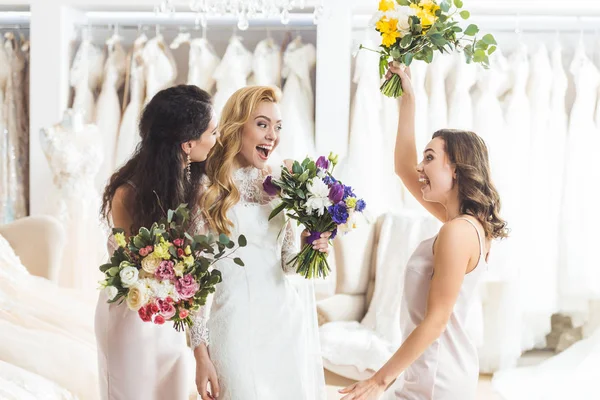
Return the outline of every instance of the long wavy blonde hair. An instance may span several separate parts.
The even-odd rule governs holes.
[[[240,199],[240,194],[233,180],[233,172],[235,156],[241,151],[244,125],[251,117],[261,102],[279,103],[280,93],[277,88],[266,86],[250,86],[238,90],[230,97],[223,108],[219,124],[220,138],[209,154],[205,165],[205,169],[209,184],[200,199],[200,207],[212,231],[229,235],[233,224],[227,217],[227,213]]]

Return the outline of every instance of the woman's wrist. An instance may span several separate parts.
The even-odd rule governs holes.
[[[203,360],[210,359],[209,352],[208,354],[208,349],[205,343],[202,343],[196,347],[193,351],[195,359],[198,361],[199,360]]]

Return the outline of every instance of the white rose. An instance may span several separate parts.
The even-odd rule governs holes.
[[[148,273],[153,275],[159,266],[162,261],[162,259],[151,256],[148,256],[142,260],[142,269]]]
[[[144,285],[140,284],[136,284],[130,288],[127,297],[126,301],[128,308],[134,311],[137,311],[147,302],[148,298],[148,294],[147,290]]]
[[[130,287],[138,281],[139,276],[139,272],[137,268],[133,267],[126,267],[121,270],[119,274],[123,285],[126,289]]]
[[[108,300],[112,300],[116,297],[118,293],[118,289],[116,287],[112,286],[106,286],[104,290],[106,297],[107,295]]]

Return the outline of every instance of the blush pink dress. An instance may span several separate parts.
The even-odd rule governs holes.
[[[487,266],[483,236],[478,228],[470,219],[456,218],[466,220],[476,229],[480,245],[480,256],[477,266],[470,272],[465,275],[455,306],[445,331],[397,380],[392,389],[396,399],[413,400],[475,400],[479,373],[478,350],[466,330],[469,308],[473,303],[472,298]],[[433,245],[437,236],[421,242],[409,260],[406,268],[401,317],[402,338],[406,338],[423,320],[426,313],[427,301],[434,269]]]

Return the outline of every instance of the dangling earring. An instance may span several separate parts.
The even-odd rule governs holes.
[[[190,154],[187,154],[186,173],[186,179],[189,184],[191,181],[191,159]]]

